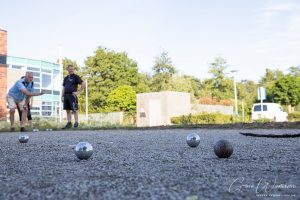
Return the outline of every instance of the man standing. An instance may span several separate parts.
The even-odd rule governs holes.
[[[74,66],[72,65],[68,65],[67,70],[69,74],[64,78],[63,84],[62,95],[62,99],[64,106],[64,110],[66,110],[67,114],[67,124],[62,128],[65,129],[70,128],[72,127],[71,118],[72,120],[72,115],[71,110],[74,114],[74,120],[75,118],[74,128],[78,127],[78,100],[77,96],[81,90],[82,91],[84,89],[85,85],[81,78],[77,75],[75,73]],[[82,86],[77,90],[79,84],[80,85]]]
[[[15,113],[15,109],[17,108],[17,104],[22,114],[22,119],[20,125],[20,131],[22,132],[26,132],[25,128],[24,128],[28,110],[27,105],[26,99],[30,97],[35,96],[44,95],[43,91],[41,92],[35,93],[33,92],[34,90],[32,82],[33,80],[33,73],[31,72],[26,72],[26,73],[25,77],[17,81],[9,91],[7,95],[7,101],[10,112],[11,131],[15,131],[15,123],[14,119]]]

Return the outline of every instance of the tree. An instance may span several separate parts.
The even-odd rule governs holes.
[[[106,111],[107,105],[107,98],[111,91],[122,85],[128,85],[132,87],[135,91],[139,90],[143,90],[144,86],[140,86],[140,81],[143,76],[140,76],[138,72],[137,64],[133,59],[128,58],[127,53],[123,52],[119,53],[99,46],[96,50],[93,56],[88,57],[85,62],[85,67],[83,70],[83,74],[89,74],[88,84],[89,92],[89,112],[99,112]]]
[[[141,93],[150,92],[151,90],[150,86],[151,82],[151,77],[152,79],[151,75],[150,75],[146,73],[139,73],[138,76],[138,84],[135,89],[136,93]]]
[[[209,75],[210,73],[213,77],[213,83],[212,81],[213,87],[218,88],[220,85],[222,81],[225,77],[225,71],[227,68],[227,61],[223,58],[220,56],[219,56],[214,59],[214,61],[210,64]]]
[[[288,105],[288,108],[289,112],[293,111],[293,107],[297,106],[300,102],[300,77],[293,76],[289,75],[286,75],[286,76],[276,81],[273,88],[272,93],[273,91],[275,101],[280,103],[284,105]]]
[[[119,87],[111,91],[109,95],[108,94],[107,105],[107,111],[111,112],[116,111],[121,111],[133,113],[136,111],[136,93],[131,86],[125,85],[121,86],[119,86]]]
[[[75,70],[77,74],[80,74],[80,68],[81,70],[80,66],[76,63],[77,62],[67,58],[64,58],[63,61],[63,77],[67,76],[68,74],[67,68],[69,65],[73,65]]]
[[[253,103],[256,101],[257,88],[257,84],[254,81],[250,80],[242,80],[241,83],[237,83],[237,89],[238,99],[244,101],[244,105],[245,113],[249,115],[251,115],[251,111]]]
[[[167,90],[171,89],[169,83],[171,82],[172,78],[172,76],[176,73],[176,69],[173,67],[172,62],[166,51],[163,51],[160,56],[156,57],[155,62],[155,64],[153,68],[154,74],[152,79],[151,86],[152,91],[156,92],[160,91]]]
[[[284,77],[284,73],[281,71],[277,69],[276,70],[272,70],[267,68],[265,74],[261,79],[259,82],[260,85],[266,88],[266,98],[268,102],[273,102],[274,100],[274,94],[272,92],[272,88],[273,88],[276,81],[281,78]]]
[[[289,68],[290,73],[289,74],[293,76],[300,77],[300,66],[295,67],[293,66]]]

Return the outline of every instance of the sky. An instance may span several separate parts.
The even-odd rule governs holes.
[[[300,65],[300,0],[209,0],[72,0],[53,0],[49,1],[33,0],[0,0],[0,28],[8,31],[8,55],[38,59],[52,62],[56,62],[60,56],[75,60],[79,65],[83,65],[86,58],[93,55],[99,45],[118,52],[127,52],[129,57],[137,62],[140,72],[151,72],[156,57],[166,50],[175,68],[181,73],[194,76],[201,79],[212,77],[208,73],[210,64],[218,56],[225,58],[228,64],[227,72],[238,70],[236,74],[237,80],[252,80],[257,82],[265,73],[266,68],[283,70],[286,74],[289,67]]]

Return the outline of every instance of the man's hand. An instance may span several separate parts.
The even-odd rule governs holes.
[[[61,96],[61,101],[64,102],[64,96]]]
[[[72,94],[77,96],[79,93],[80,92],[73,92]]]

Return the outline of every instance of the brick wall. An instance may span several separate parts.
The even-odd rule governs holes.
[[[1,59],[2,61],[2,63],[0,63],[0,119],[2,119],[6,118],[7,112],[6,102],[7,84],[7,67],[6,63],[7,49],[7,33],[5,30],[1,30],[0,28],[0,56],[6,59]]]

